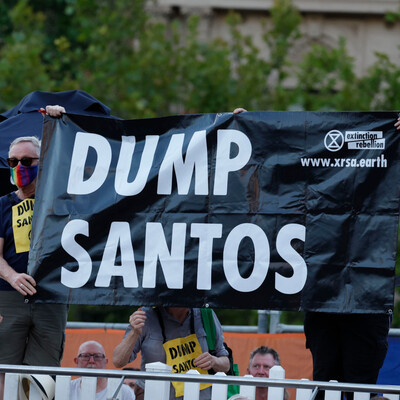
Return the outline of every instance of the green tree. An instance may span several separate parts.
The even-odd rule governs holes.
[[[380,53],[376,53],[377,61],[368,69],[368,74],[359,80],[359,89],[362,94],[362,99],[360,95],[360,109],[365,110],[371,109],[380,110],[400,110],[400,68],[395,64],[390,61],[388,55]]]
[[[33,13],[31,8],[26,0],[18,2],[16,6],[10,10],[10,18],[13,24],[13,28],[8,35],[3,36],[0,49],[0,90],[1,94],[0,99],[0,108],[5,109],[19,102],[24,95],[38,88],[45,90],[52,87],[52,83],[47,73],[46,67],[42,62],[41,56],[44,50],[44,41],[43,26],[45,22],[45,17],[41,12]]]
[[[309,52],[305,54],[297,72],[298,79],[297,94],[297,100],[304,110],[319,110],[323,109],[332,110],[355,110],[359,109],[357,84],[357,79],[354,72],[353,59],[348,55],[345,41],[342,37],[339,42],[338,47],[334,49],[329,49],[321,45],[314,45]]]

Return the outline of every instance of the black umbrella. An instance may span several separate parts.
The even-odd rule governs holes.
[[[43,116],[38,112],[40,108],[49,105],[60,105],[65,107],[67,112],[78,114],[116,118],[110,115],[110,108],[105,105],[92,96],[85,92],[80,90],[71,90],[73,91],[53,92],[34,91],[25,96],[18,105],[0,115],[0,195],[4,194],[12,190],[12,186],[9,182],[9,167],[6,160],[8,156],[9,144],[16,138],[22,136],[33,136],[42,137],[43,121]]]

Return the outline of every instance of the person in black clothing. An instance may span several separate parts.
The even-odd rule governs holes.
[[[40,140],[33,136],[24,136],[16,139],[10,144],[8,162],[13,183],[17,186],[17,190],[0,198],[0,314],[2,318],[0,326],[0,343],[8,345],[0,345],[0,364],[51,366],[60,366],[63,350],[68,306],[60,304],[29,303],[29,297],[36,293],[36,280],[27,273],[28,257],[30,242],[30,237],[40,151]],[[56,117],[61,115],[63,108],[59,106],[47,106],[46,111],[52,116]],[[4,374],[0,374],[0,399],[3,399]]]

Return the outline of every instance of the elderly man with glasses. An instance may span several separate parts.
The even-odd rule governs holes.
[[[11,181],[16,185],[17,190],[0,198],[0,313],[2,320],[0,327],[0,364],[47,366],[59,366],[63,354],[64,336],[68,307],[62,304],[31,303],[29,298],[37,292],[35,279],[27,273],[27,269],[36,182],[40,153],[40,142],[38,138],[31,136],[24,136],[16,139],[11,143],[7,160],[10,167]],[[49,106],[45,109],[50,115],[56,117],[61,115],[61,110],[55,106]],[[4,374],[0,374],[0,400],[3,399]]]
[[[74,360],[78,368],[89,368],[104,369],[108,363],[108,359],[105,355],[105,351],[102,345],[95,341],[87,341],[80,345],[77,356]],[[96,395],[96,400],[106,400],[108,379],[104,377],[97,378]],[[81,378],[71,381],[70,392],[70,400],[81,400]],[[135,400],[135,395],[131,389],[127,385],[123,384],[118,395],[118,399],[123,400]]]

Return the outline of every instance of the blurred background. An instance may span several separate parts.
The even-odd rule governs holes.
[[[368,0],[208,0],[34,0],[1,0],[0,5],[0,113],[12,108],[27,94],[36,90],[54,92],[79,89],[86,91],[111,108],[111,114],[123,118],[144,118],[187,113],[227,112],[239,106],[252,110],[324,110],[331,111],[400,110],[400,0],[381,0],[375,3]],[[134,310],[128,307],[71,306],[69,321],[125,322]],[[216,310],[223,325],[257,325],[257,310]],[[302,324],[303,316],[301,312],[281,312],[280,321],[285,324]],[[399,292],[397,288],[393,327],[400,327]]]

